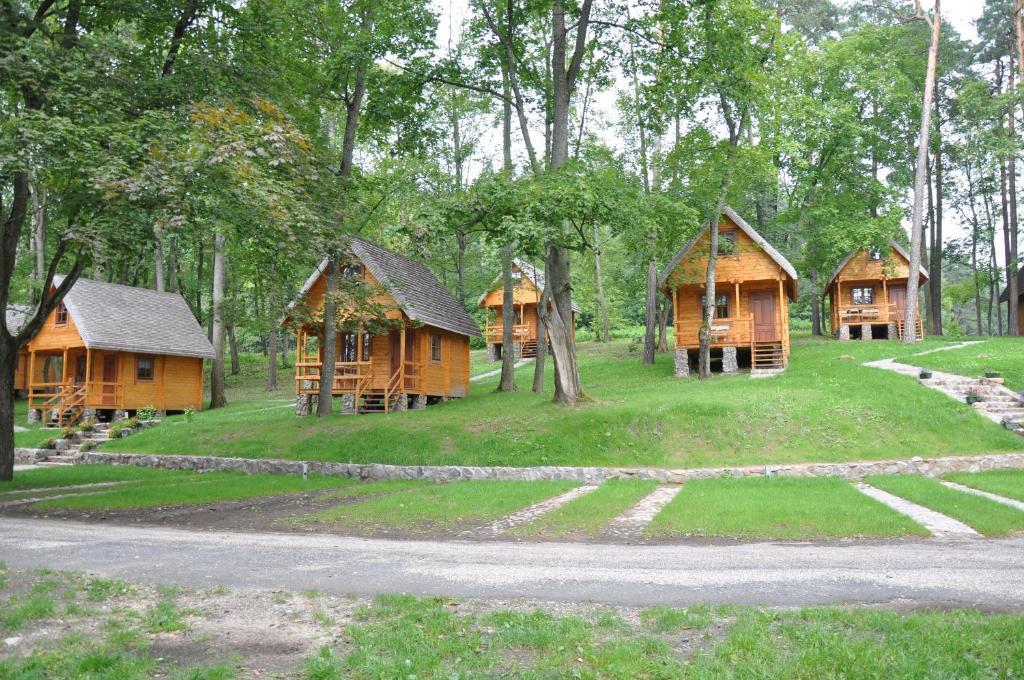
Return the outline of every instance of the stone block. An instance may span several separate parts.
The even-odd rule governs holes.
[[[341,414],[356,414],[356,403],[354,394],[345,394],[341,396]]]
[[[861,324],[861,340],[869,341],[873,339],[872,334],[872,326],[869,324]]]
[[[427,396],[424,394],[419,394],[414,397],[412,405],[412,410],[424,410],[427,405]]]
[[[723,373],[729,374],[738,373],[737,349],[736,347],[725,347],[723,350],[722,367]]]
[[[499,358],[495,343],[487,343],[486,347],[487,357],[488,361],[498,361]]]
[[[123,409],[115,409],[112,416],[112,421],[118,421],[127,420],[129,416],[127,411]]]
[[[891,321],[887,326],[887,336],[889,340],[898,340],[898,334],[897,323]]]
[[[42,414],[41,410],[35,409],[28,410],[27,419],[28,424],[36,424],[40,423],[42,418]]]
[[[392,402],[389,409],[394,412],[403,412],[408,410],[408,395],[403,393],[392,396]]]
[[[689,362],[688,351],[684,348],[678,348],[675,350],[674,367],[674,375],[677,377],[684,378],[689,376]]]
[[[848,324],[842,324],[839,328],[839,333],[838,340],[850,340],[850,328]]]

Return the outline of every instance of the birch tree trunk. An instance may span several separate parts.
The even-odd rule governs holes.
[[[600,227],[596,222],[593,227],[593,244],[595,267],[595,278],[597,293],[597,303],[598,307],[595,322],[595,339],[600,342],[610,342],[610,326],[602,272]]]
[[[216,355],[211,366],[211,398],[209,408],[224,407],[227,403],[225,389],[225,330],[226,264],[226,237],[218,232],[214,239],[213,285],[212,304],[212,342]]]
[[[32,184],[33,215],[32,224],[33,229],[32,236],[33,249],[35,258],[34,269],[34,279],[39,282],[43,281],[46,273],[46,260],[45,249],[48,209],[48,200],[46,188],[38,181]]]
[[[940,0],[935,0],[933,17],[929,20],[920,7],[920,0],[916,0],[919,15],[929,22],[931,29],[931,39],[929,49],[915,172],[914,197],[911,238],[911,252],[904,318],[903,342],[912,343],[917,341],[916,319],[918,311],[918,290],[922,257],[922,249],[925,190],[925,177],[927,161],[928,145],[941,25]]]
[[[515,359],[513,327],[514,315],[514,290],[512,278],[512,245],[504,245],[501,251],[503,286],[502,317],[503,322],[502,341],[502,368],[498,391],[517,391],[515,379]],[[513,171],[511,148],[511,133],[512,121],[511,90],[507,64],[503,59],[502,64],[503,86],[503,124],[502,128],[503,150],[503,169],[511,179]],[[537,356],[538,363],[543,363],[543,357]]]
[[[155,238],[154,259],[154,277],[155,289],[159,292],[166,292],[164,266],[164,247],[163,234],[162,230],[158,229],[154,233]]]

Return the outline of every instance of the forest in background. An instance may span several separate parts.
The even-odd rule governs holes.
[[[603,339],[609,330],[668,318],[668,298],[651,293],[651,277],[725,200],[798,267],[802,278],[794,323],[821,333],[821,286],[849,250],[906,237],[930,30],[908,1],[836,4],[828,0],[681,0],[646,2],[471,0],[466,20],[440,36],[438,8],[425,0],[251,0],[13,1],[0,6],[0,196],[4,229],[3,302],[33,304],[54,271],[181,293],[218,346],[223,335],[227,371],[238,351],[286,351],[290,338],[278,323],[309,271],[348,234],[360,234],[425,262],[474,315],[478,295],[491,285],[509,253],[548,265],[553,246],[566,271],[549,277],[581,306],[579,337]],[[1016,270],[1018,128],[1020,124],[1019,2],[987,0],[973,42],[943,23],[927,169],[924,313],[928,333],[1016,334],[1015,311],[995,303]],[[614,121],[596,104],[614,100]]]

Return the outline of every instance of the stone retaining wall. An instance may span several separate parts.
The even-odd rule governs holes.
[[[192,471],[236,471],[251,474],[309,474],[339,476],[363,480],[421,479],[442,482],[466,480],[571,480],[586,483],[598,483],[610,479],[651,479],[670,484],[705,478],[774,476],[787,477],[838,477],[854,480],[877,474],[915,474],[939,476],[952,472],[973,472],[995,469],[1024,469],[1024,454],[1008,454],[870,461],[842,463],[820,463],[681,469],[582,467],[555,467],[409,466],[216,457],[168,455],[153,455],[88,451],[80,456],[79,463],[119,464]]]
[[[15,464],[24,465],[35,464],[39,462],[44,461],[51,456],[56,455],[56,451],[52,449],[15,448]]]

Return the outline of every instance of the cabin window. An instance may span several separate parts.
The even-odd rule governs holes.
[[[522,277],[522,272],[514,268],[511,272],[511,276],[512,280],[517,281],[521,279]]]
[[[854,287],[852,290],[852,296],[853,304],[858,305],[873,304],[873,287]]]
[[[729,318],[728,299],[728,294],[716,294],[714,318]],[[703,310],[706,303],[706,296],[701,296],[700,305],[701,314],[703,317]]]
[[[137,357],[136,362],[136,379],[139,381],[152,381],[154,378],[155,361],[153,357]]]
[[[880,261],[882,258],[880,249],[876,247],[871,247],[873,248],[869,248],[868,254],[869,260],[876,261]]]
[[[442,338],[440,334],[435,333],[430,335],[430,341],[431,361],[436,362],[442,362]]]
[[[66,307],[63,302],[59,302],[56,309],[55,316],[55,326],[66,326],[68,322],[68,312]]]
[[[357,279],[362,278],[363,272],[363,267],[359,264],[350,264],[346,265],[343,265],[340,270],[341,277],[351,279]]]
[[[367,332],[362,333],[362,354],[360,358],[359,353],[359,334],[350,332],[341,334],[340,338],[339,355],[339,361],[346,362],[365,361],[369,361],[371,352],[372,342],[372,336]]]
[[[516,307],[513,311],[513,325],[522,325],[522,312],[521,308]]]
[[[725,256],[736,255],[736,231],[731,230],[719,232],[718,254]]]

